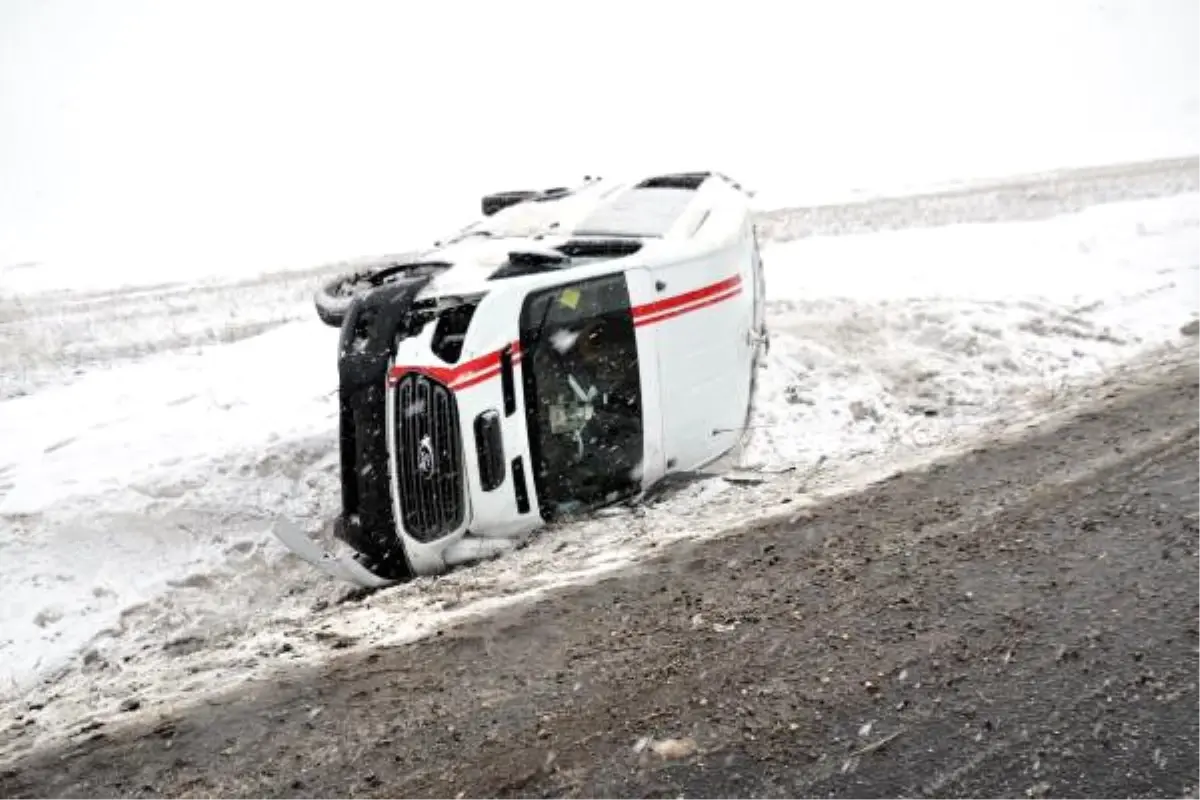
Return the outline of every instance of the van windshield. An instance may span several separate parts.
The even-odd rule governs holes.
[[[547,519],[586,511],[635,493],[640,486],[643,445],[643,424],[638,354],[626,280],[622,273],[536,291],[527,296],[521,315],[522,377],[535,483],[542,514]]]

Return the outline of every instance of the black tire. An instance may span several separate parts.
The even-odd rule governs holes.
[[[329,326],[340,328],[350,304],[361,291],[355,289],[367,290],[369,286],[365,280],[376,270],[366,269],[338,276],[321,287],[314,295],[314,305],[320,319]]]
[[[329,326],[340,328],[351,304],[357,297],[371,291],[384,283],[418,275],[429,275],[447,268],[448,264],[414,261],[407,263],[407,258],[385,260],[374,265],[366,266],[357,270],[339,275],[321,286],[314,295],[314,305],[320,319]]]
[[[538,197],[541,193],[536,191],[509,191],[490,194],[483,197],[481,201],[481,209],[484,216],[491,216],[499,211],[523,201]]]

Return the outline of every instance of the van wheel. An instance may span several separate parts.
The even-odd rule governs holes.
[[[322,286],[314,295],[314,305],[320,320],[330,326],[340,328],[350,304],[358,295],[369,289],[368,279],[375,270],[367,269],[345,274],[337,277]]]
[[[439,262],[425,262],[405,263],[407,259],[388,259],[377,264],[337,276],[322,286],[314,295],[314,305],[320,319],[328,325],[340,328],[351,303],[358,297],[386,283],[405,278],[430,275],[450,266]]]

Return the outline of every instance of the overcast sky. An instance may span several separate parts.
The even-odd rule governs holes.
[[[920,0],[749,2],[525,2],[230,0],[3,0],[0,4],[0,260],[162,258],[314,259],[378,251],[430,233],[426,225],[475,211],[478,193],[625,169],[717,168],[778,195],[808,196],[890,182],[933,180],[1103,160],[1109,155],[1176,154],[1197,152],[1200,19],[1195,0]]]

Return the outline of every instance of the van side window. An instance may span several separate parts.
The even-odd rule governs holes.
[[[523,304],[520,322],[523,388],[539,505],[547,519],[584,511],[639,490],[643,449],[643,427],[638,354],[627,284],[623,273],[532,291]]]

